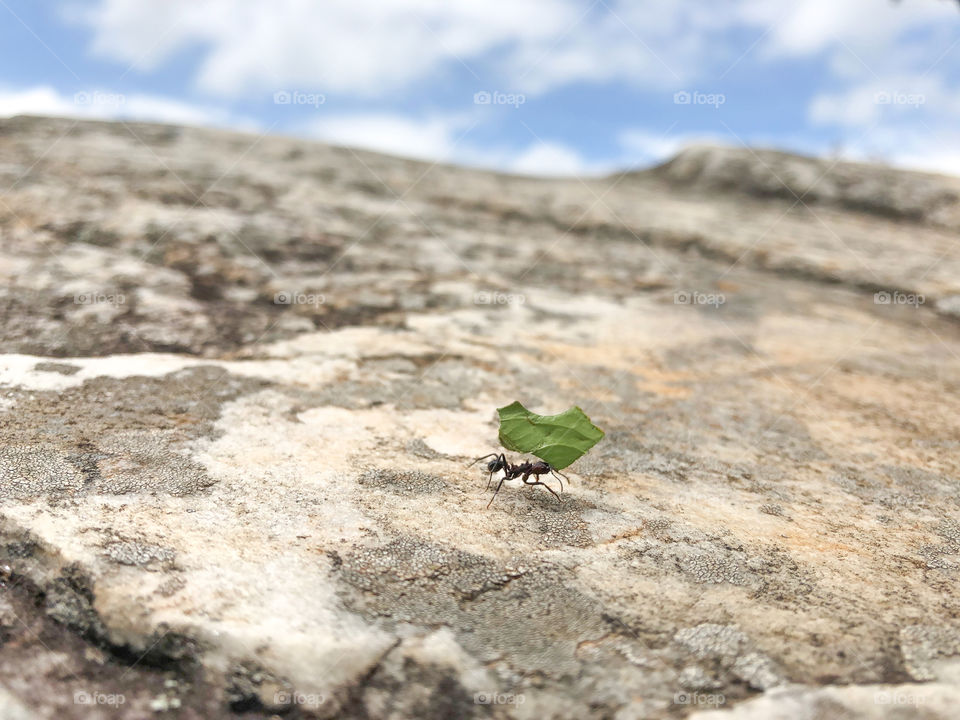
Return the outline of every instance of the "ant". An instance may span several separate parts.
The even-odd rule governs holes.
[[[544,487],[560,501],[559,495],[549,486],[538,479],[540,475],[551,474],[559,480],[561,493],[563,490],[563,479],[569,479],[543,460],[535,462],[527,461],[517,464],[510,464],[503,454],[492,453],[476,459],[467,466],[468,467],[488,458],[494,458],[485,465],[489,474],[487,488],[491,486],[493,475],[503,469],[504,474],[487,506],[489,508],[503,484],[504,480],[521,478],[525,484],[532,486],[540,485]]]

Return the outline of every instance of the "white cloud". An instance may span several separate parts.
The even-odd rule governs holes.
[[[307,129],[308,134],[329,143],[351,147],[357,147],[401,156],[440,161],[451,161],[456,147],[457,130],[462,126],[462,121],[456,118],[444,117],[432,117],[420,119],[394,114],[380,114],[375,113],[332,116],[322,119]]]
[[[903,168],[960,176],[960,152],[944,152],[943,146],[938,142],[927,143],[927,147],[906,152],[895,150],[889,160],[890,164]],[[960,136],[954,135],[951,140],[951,147],[957,147],[960,142]]]
[[[89,0],[75,16],[92,30],[91,52],[137,71],[159,70],[179,53],[195,62],[188,77],[203,94],[222,99],[260,99],[265,104],[278,89],[326,94],[325,114],[356,105],[356,98],[377,98],[375,109],[357,114],[345,110],[315,122],[308,133],[328,141],[402,155],[539,174],[578,174],[600,170],[600,161],[556,140],[519,149],[472,145],[465,119],[440,110],[398,114],[397,107],[416,107],[421,94],[448,107],[467,105],[477,90],[526,93],[529,98],[561,87],[588,86],[587,92],[604,93],[603,84],[621,83],[659,91],[725,92],[726,72],[779,61],[805,94],[812,78],[825,90],[808,100],[807,124],[859,132],[876,125],[922,134],[921,119],[943,134],[959,111],[958,93],[934,75],[936,59],[945,73],[958,15],[955,2],[944,0],[797,0],[786,4],[761,0],[732,0],[726,3],[692,3],[682,0],[641,3],[634,0],[484,0],[352,0],[345,2],[234,0]],[[99,117],[138,117],[193,124],[234,124],[239,121],[229,111],[146,95],[129,95],[122,107],[80,107],[47,87],[0,95],[0,103],[41,112]],[[667,158],[693,136],[665,138],[633,128],[620,134],[621,162],[644,165]],[[919,111],[907,103],[878,104],[875,97],[883,92],[925,95],[925,104]],[[777,111],[765,108],[759,116],[769,122],[766,133],[777,137]],[[806,129],[801,143],[830,142]],[[746,102],[764,90],[759,86],[743,91]],[[756,142],[759,134],[739,131],[747,141]]]
[[[787,4],[758,0],[695,4],[680,0],[640,3],[633,0],[610,0],[592,5],[576,0],[355,0],[342,4],[305,0],[167,0],[161,4],[134,0],[98,0],[82,16],[93,31],[92,51],[142,70],[155,69],[187,47],[199,53],[193,79],[200,91],[221,97],[266,99],[279,89],[325,93],[331,109],[347,97],[376,97],[384,104],[374,115],[332,117],[313,128],[320,137],[343,144],[367,147],[396,154],[520,169],[524,172],[582,172],[585,161],[567,147],[529,148],[518,161],[505,151],[483,152],[465,143],[454,149],[456,123],[436,117],[418,121],[393,114],[397,97],[426,82],[437,88],[460,77],[464,103],[478,90],[539,94],[564,86],[621,82],[666,91],[697,88],[705,92],[723,92],[724,75],[735,63],[824,57],[834,78],[859,85],[820,95],[810,103],[808,119],[815,124],[866,125],[877,121],[884,111],[871,102],[873,73],[888,77],[896,63],[928,61],[932,49],[919,46],[915,31],[939,32],[956,21],[955,3],[938,0],[913,0],[896,4],[883,0],[800,0]],[[677,146],[651,148],[652,138],[625,137],[624,144],[630,162],[641,163],[661,159]],[[194,118],[188,108],[167,108],[184,122],[210,124],[211,109]],[[943,50],[954,40],[943,35]],[[164,110],[143,106],[141,112]]]
[[[196,105],[168,98],[149,95],[134,94],[128,96],[126,106],[120,109],[118,116],[177,124],[226,127],[248,130],[259,129],[259,124],[250,119],[237,116],[220,108],[203,105]]]
[[[585,161],[574,149],[559,143],[538,141],[520,154],[509,166],[509,170],[516,173],[541,176],[576,176],[581,175],[588,171]]]
[[[193,104],[172,98],[143,94],[133,94],[127,95],[99,89],[81,91],[69,96],[62,94],[48,86],[36,86],[31,88],[17,90],[0,87],[0,116],[7,117],[20,114],[49,115],[96,119],[127,119],[191,125],[233,127],[245,129],[255,129],[257,124],[248,119],[233,115],[220,108]]]
[[[692,141],[692,137],[651,132],[646,129],[626,129],[620,133],[618,139],[626,160],[625,165],[647,165],[664,160],[673,155],[686,144]]]
[[[571,0],[489,0],[482,4],[471,0],[354,0],[342,3],[322,3],[311,0],[169,0],[163,3],[144,3],[139,0],[102,0],[81,18],[94,29],[93,49],[97,54],[148,69],[164,61],[177,50],[195,43],[206,48],[197,76],[200,87],[208,92],[234,96],[268,92],[287,87],[362,95],[382,93],[427,77],[445,66],[459,67],[503,46],[549,38],[575,23],[579,5]]]
[[[621,152],[615,163],[611,163],[614,169],[644,168],[659,164],[670,159],[683,149],[695,145],[723,145],[738,144],[735,138],[720,133],[704,132],[661,133],[642,128],[629,128],[620,132],[617,137]],[[783,145],[784,138],[780,137],[780,142],[771,142],[774,146]]]
[[[784,4],[760,0],[740,0],[735,11],[742,22],[770,28],[761,44],[762,51],[774,56],[801,57],[835,49],[852,56],[858,65],[866,57],[873,63],[891,55],[889,43],[922,27],[948,26],[955,24],[957,17],[956,3],[939,0],[912,0],[897,3],[873,0],[806,0]]]
[[[908,126],[889,124],[864,135],[860,134],[850,138],[839,148],[842,158],[870,162],[881,162],[900,168],[956,175],[960,175],[960,152],[952,149],[960,147],[960,132],[953,125],[925,129],[922,133],[912,132]]]
[[[951,152],[951,148],[960,147],[960,133],[957,129],[960,118],[960,90],[949,86],[942,77],[922,74],[901,74],[853,84],[838,92],[820,94],[811,99],[808,109],[808,117],[811,123],[832,128],[836,134],[836,144],[844,157],[864,161],[880,161],[900,167],[960,175],[960,153]]]
[[[895,4],[884,0],[800,0],[787,4],[758,0],[695,4],[680,0],[639,3],[634,0],[610,0],[594,5],[575,0],[355,0],[336,3],[294,0],[167,0],[161,3],[138,0],[99,0],[79,16],[93,31],[92,50],[97,54],[149,71],[187,47],[197,48],[201,56],[194,79],[205,92],[231,97],[267,95],[282,88],[358,96],[383,96],[451,72],[467,76],[465,97],[480,89],[535,93],[574,83],[620,81],[646,87],[677,87],[695,80],[718,82],[726,69],[743,57],[800,58],[828,52],[837,75],[863,75],[928,55],[931,49],[914,38],[918,29],[940,32],[946,50],[957,15],[955,3],[942,0],[912,0]]]
[[[579,82],[621,81],[647,87],[673,87],[697,78],[715,78],[769,28],[763,44],[772,54],[810,54],[840,39],[873,41],[894,35],[900,26],[941,19],[943,9],[915,11],[913,1],[895,13],[884,8],[885,0],[801,0],[787,10],[767,0],[736,0],[730,3],[692,4],[683,0],[638,3],[633,0],[612,0],[591,4],[575,0],[355,0],[336,4],[307,0],[167,0],[161,4],[131,0],[100,0],[80,17],[93,31],[93,52],[149,71],[186,47],[199,47],[201,56],[195,79],[202,90],[226,96],[254,96],[282,89],[299,89],[359,96],[385,95],[452,71],[468,76],[469,94],[481,88],[535,93]],[[731,29],[747,29],[743,46],[729,42]],[[874,30],[873,17],[885,18]]]
[[[808,106],[808,118],[812,123],[820,125],[867,126],[875,123],[879,120],[881,109],[876,102],[876,91],[868,87],[860,87],[837,93],[822,93],[813,97]]]
[[[866,82],[851,85],[839,92],[818,94],[812,98],[808,111],[809,120],[816,124],[867,128],[883,121],[921,121],[925,123],[938,123],[948,118],[960,117],[960,91],[947,87],[944,79],[936,75],[916,74],[901,74],[882,78],[874,78]]]
[[[503,146],[479,146],[471,141],[470,134],[474,122],[469,116],[430,116],[419,118],[394,114],[362,113],[327,117],[305,128],[304,133],[314,138],[334,144],[376,151],[401,156],[523,174],[546,176],[579,176],[604,170],[600,165],[589,165],[577,151],[570,147],[554,141],[535,141],[519,152]]]
[[[51,87],[39,86],[28,89],[16,91],[0,89],[0,116],[5,117],[21,114],[46,115],[66,115],[76,108]]]

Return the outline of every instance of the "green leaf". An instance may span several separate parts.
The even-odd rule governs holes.
[[[575,406],[559,414],[547,416],[538,415],[530,412],[520,402],[515,402],[498,410],[500,420],[499,439],[502,446],[511,451],[533,454],[557,469],[563,469],[579,459],[604,437],[604,432],[595,426],[581,409]]]

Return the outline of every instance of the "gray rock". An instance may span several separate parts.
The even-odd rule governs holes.
[[[6,353],[0,359],[0,676],[0,715],[81,718],[95,700],[117,719],[177,713],[192,717],[497,718],[873,718],[922,710],[930,718],[954,717],[960,676],[957,579],[960,557],[960,334],[952,308],[960,292],[956,179],[747,150],[693,148],[662,168],[581,182],[513,177],[277,138],[162,126],[16,118],[0,121],[0,167],[32,169],[0,202],[0,323]],[[467,463],[498,448],[495,408],[515,399],[542,413],[580,405],[608,435],[571,468],[560,502],[542,488],[506,482],[490,508],[484,468]]]

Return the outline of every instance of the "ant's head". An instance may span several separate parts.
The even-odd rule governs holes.
[[[468,467],[487,459],[488,458],[494,458],[485,464],[486,470],[490,473],[492,473],[509,468],[510,466],[505,457],[502,453],[496,454],[490,454],[476,459],[468,465]]]
[[[492,473],[499,471],[506,468],[506,462],[504,457],[505,456],[501,455],[496,457],[487,463],[487,471]]]

